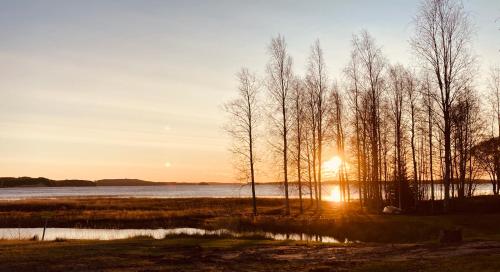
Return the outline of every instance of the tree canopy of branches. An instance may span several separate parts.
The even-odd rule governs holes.
[[[322,173],[323,149],[327,120],[327,114],[328,80],[325,62],[319,40],[317,40],[311,48],[307,69],[306,82],[309,94],[309,105],[312,119],[311,120],[313,129],[315,130],[312,137],[314,137],[313,142],[313,163],[317,195],[317,204],[320,208],[319,202],[320,204],[322,197]]]
[[[292,70],[292,59],[283,36],[274,37],[268,47],[269,59],[263,84],[267,87],[262,106],[269,115],[267,121],[270,129],[265,138],[270,146],[269,150],[275,156],[271,163],[279,168],[277,174],[284,189],[285,214],[290,215],[289,198],[298,193],[300,212],[304,211],[303,195],[309,194],[310,205],[320,211],[325,195],[323,187],[326,182],[334,182],[339,192],[339,200],[349,202],[356,198],[363,208],[381,211],[384,205],[393,205],[405,210],[418,210],[424,201],[430,200],[433,213],[435,199],[442,197],[444,211],[450,209],[450,199],[461,199],[472,196],[478,179],[489,174],[495,195],[500,193],[500,151],[498,145],[500,130],[500,68],[491,69],[488,87],[491,115],[483,112],[481,97],[473,79],[477,78],[476,63],[472,53],[472,29],[469,17],[460,2],[449,0],[422,0],[414,21],[415,32],[409,44],[420,62],[403,65],[389,62],[374,38],[366,29],[352,36],[349,61],[343,70],[343,78],[335,79],[327,70],[325,56],[319,40],[314,41],[307,56],[304,75],[295,75]],[[234,152],[245,158],[244,171],[246,180],[251,180],[255,214],[254,146],[259,107],[257,96],[258,84],[255,75],[243,69],[239,76],[239,98],[225,107],[231,113],[233,129],[229,131],[238,144]],[[341,161],[329,170],[325,158],[331,155]],[[491,133],[486,133],[486,114],[490,117]]]
[[[364,153],[365,157],[365,167],[371,170],[369,175],[367,175],[366,180],[369,184],[365,189],[365,198],[371,202],[370,204],[380,209],[382,197],[380,178],[379,163],[380,139],[379,135],[380,123],[380,112],[381,98],[384,88],[384,73],[386,66],[386,62],[381,50],[376,44],[374,39],[367,31],[363,31],[358,35],[354,35],[352,42],[354,49],[355,60],[359,68],[360,82],[362,97],[363,112],[364,117],[363,128],[366,139],[363,144],[368,148]]]
[[[424,0],[421,5],[415,20],[415,34],[411,41],[412,47],[423,63],[425,68],[434,74],[434,83],[437,87],[434,96],[438,103],[443,124],[442,132],[444,140],[443,144],[444,152],[444,193],[445,207],[449,207],[451,176],[452,178],[452,152],[451,148],[452,142],[451,136],[452,130],[451,111],[458,95],[470,84],[473,74],[471,70],[475,62],[470,51],[472,30],[470,21],[461,3],[451,0]]]
[[[259,86],[254,74],[250,73],[247,68],[243,68],[238,74],[239,85],[237,94],[237,98],[229,102],[224,105],[225,110],[229,115],[230,120],[226,128],[227,132],[232,136],[234,143],[232,151],[238,158],[236,167],[240,170],[240,178],[247,182],[250,180],[251,184],[253,204],[253,214],[257,215],[257,210],[255,186],[255,147],[256,131],[259,119],[258,106],[258,94]]]
[[[500,191],[500,138],[496,137],[482,142],[475,146],[473,150],[473,153],[475,157],[480,163],[484,170],[489,174],[490,178],[493,188],[493,194],[498,195]]]
[[[272,118],[277,132],[280,137],[282,142],[279,148],[283,158],[282,162],[285,197],[286,214],[290,214],[288,179],[289,149],[288,143],[289,139],[290,123],[291,116],[290,113],[291,85],[294,77],[292,71],[292,59],[289,55],[287,49],[287,45],[283,36],[279,36],[272,39],[269,50],[270,59],[267,68],[267,84],[269,97],[273,105],[273,112],[275,113]]]

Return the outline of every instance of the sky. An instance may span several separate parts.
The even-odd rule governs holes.
[[[42,176],[55,179],[137,178],[155,181],[186,182],[225,182],[236,181],[229,149],[231,141],[224,131],[225,115],[222,108],[224,102],[234,97],[237,85],[236,74],[241,67],[247,67],[262,77],[268,60],[267,47],[271,38],[279,34],[284,35],[294,62],[294,72],[303,74],[311,44],[320,38],[331,80],[342,80],[341,72],[349,57],[352,35],[366,28],[374,37],[389,61],[412,66],[415,62],[408,43],[412,33],[412,19],[418,8],[418,1],[190,1],[144,1],[0,0],[0,176]],[[474,51],[478,58],[481,74],[476,83],[482,89],[485,73],[490,65],[500,65],[500,1],[467,0],[463,2],[475,26]]]

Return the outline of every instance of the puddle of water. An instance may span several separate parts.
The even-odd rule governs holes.
[[[224,229],[214,230],[209,230],[194,228],[149,229],[89,229],[67,228],[47,228],[45,234],[44,240],[52,241],[58,238],[63,239],[101,240],[110,240],[130,238],[136,236],[149,236],[158,239],[162,239],[167,235],[227,235],[237,237],[253,236],[258,235],[267,238],[277,240],[313,241],[329,243],[342,243],[333,237],[303,234],[279,234],[267,232],[235,232]],[[0,239],[14,240],[21,239],[30,239],[37,235],[40,240],[43,233],[43,228],[0,228]],[[347,239],[343,243],[350,243]]]

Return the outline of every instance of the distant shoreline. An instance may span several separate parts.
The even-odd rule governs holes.
[[[29,177],[0,177],[0,188],[20,188],[27,187],[25,188],[40,187],[90,187],[113,186],[162,186],[181,185],[179,186],[190,185],[239,185],[243,186],[250,185],[250,183],[232,182],[159,182],[125,178],[119,179],[102,179],[93,181],[91,180],[67,179],[63,180],[55,180],[42,177],[35,178]],[[281,182],[258,182],[257,185],[274,185],[278,186],[282,184]],[[490,180],[479,179],[474,182],[477,184],[489,184]],[[338,181],[323,181],[322,185],[331,185],[338,184]],[[357,181],[351,179],[350,184],[354,186],[357,186]],[[435,185],[441,185],[440,180],[434,180]],[[430,181],[421,181],[421,184],[430,184]],[[290,185],[296,185],[296,182],[289,182]],[[307,185],[308,181],[304,181],[302,184]]]
[[[90,187],[113,186],[157,186],[180,185],[243,185],[240,183],[230,183],[208,182],[158,182],[135,179],[103,179],[94,181],[88,180],[71,179],[61,180],[54,180],[42,177],[35,178],[29,177],[0,177],[0,188],[17,188],[48,187]]]

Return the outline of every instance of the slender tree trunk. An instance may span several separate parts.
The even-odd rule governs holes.
[[[301,215],[303,212],[302,188],[301,171],[301,136],[302,130],[301,132],[300,108],[299,101],[299,97],[297,94],[296,102],[296,106],[297,116],[296,120],[297,130],[297,170],[298,186],[299,192],[300,210]]]
[[[313,204],[313,187],[312,180],[313,178],[311,174],[311,164],[310,153],[310,149],[309,144],[306,145],[307,149],[307,153],[308,179],[309,187],[310,203],[311,207]]]
[[[358,90],[357,86],[357,82],[355,79],[354,108],[355,106],[355,117],[356,149],[357,172],[357,176],[358,194],[359,199],[360,207],[363,207],[363,188],[361,173],[362,164],[361,159],[360,137],[359,112],[358,98],[359,98]]]
[[[257,213],[256,195],[255,188],[255,182],[254,165],[253,146],[253,139],[252,130],[250,127],[249,132],[250,146],[249,150],[251,177],[252,196],[253,202],[253,214],[256,215]],[[250,121],[251,123],[251,119],[250,117]]]
[[[288,152],[287,125],[287,121],[286,108],[285,101],[283,98],[282,102],[282,106],[283,128],[283,167],[284,175],[285,197],[285,210],[286,216],[290,214],[289,198],[288,183]]]
[[[317,156],[316,147],[316,130],[314,126],[313,132],[313,136],[312,140],[313,146],[313,171],[314,183],[314,187],[316,203],[316,208],[319,209],[319,205],[318,186],[317,173],[317,169],[316,164],[317,166],[316,160]]]
[[[360,146],[359,125],[359,117],[358,113],[357,96],[356,99],[356,118],[355,122],[356,138],[356,145],[357,173],[358,193],[359,200],[361,208],[363,206],[362,187],[361,166],[361,153]]]
[[[322,204],[321,206],[322,200],[322,176],[321,178],[322,172],[322,139],[322,134],[321,121],[319,121],[318,124],[318,195],[319,207],[320,211],[322,208]]]
[[[413,176],[416,194],[415,196],[414,203],[415,208],[416,208],[418,199],[418,185],[419,179],[418,181],[417,166],[416,154],[415,139],[415,112],[414,106],[412,100],[411,111],[411,146],[412,154],[413,172]]]
[[[451,129],[449,109],[445,109],[444,112],[444,155],[445,163],[444,161],[445,166],[444,181],[443,179],[444,187],[444,197],[443,208],[445,212],[448,212],[450,207],[450,190],[451,172],[452,170],[451,165],[452,161],[451,156]]]
[[[429,152],[429,169],[430,173],[431,193],[431,212],[434,213],[435,193],[433,174],[433,146],[432,139],[433,135],[432,126],[432,107],[430,97],[430,90],[428,90],[428,130]]]
[[[377,111],[378,107],[377,96],[376,92],[373,88],[376,87],[372,86],[372,98],[371,96],[372,102],[371,116],[372,134],[371,144],[372,168],[372,175],[371,180],[372,178],[373,197],[375,201],[375,206],[377,210],[380,210],[381,205],[379,197],[379,143],[378,138],[379,140],[378,131],[379,121],[377,117]]]

